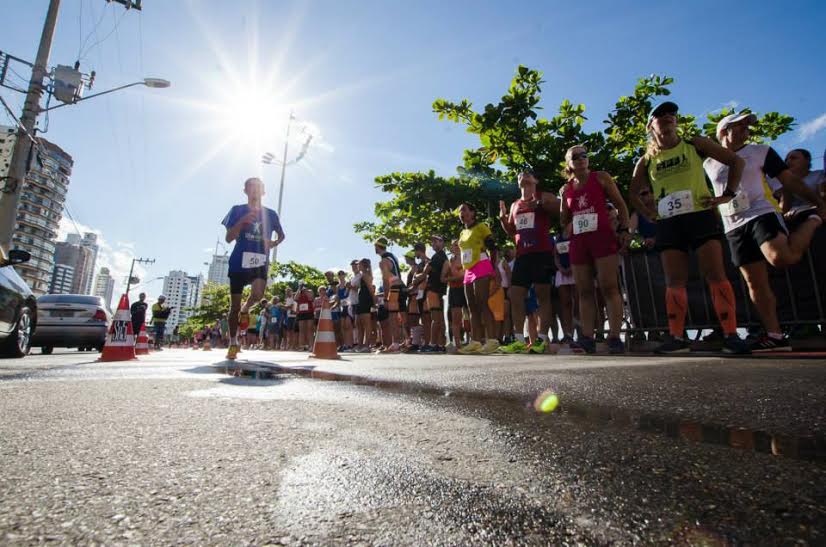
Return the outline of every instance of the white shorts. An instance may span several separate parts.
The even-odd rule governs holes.
[[[557,287],[571,285],[575,285],[573,274],[568,275],[564,275],[561,271],[557,271],[555,279],[555,286]]]

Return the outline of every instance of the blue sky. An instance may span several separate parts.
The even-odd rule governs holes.
[[[471,99],[477,107],[499,99],[519,63],[545,71],[544,106],[550,115],[564,98],[587,104],[590,128],[597,128],[619,96],[630,92],[637,78],[654,72],[674,76],[673,97],[685,112],[705,114],[732,102],[761,112],[775,110],[795,116],[799,129],[774,143],[781,154],[798,145],[811,149],[820,168],[826,140],[826,109],[822,38],[826,21],[826,5],[818,2],[755,3],[751,2],[586,2],[405,2],[144,0],[142,13],[100,0],[63,0],[50,64],[73,64],[87,35],[80,68],[98,72],[93,93],[152,75],[173,81],[170,89],[134,88],[53,112],[46,136],[73,155],[75,162],[68,203],[77,225],[98,230],[106,241],[102,262],[122,277],[132,254],[157,259],[142,276],[148,280],[174,269],[205,273],[216,240],[224,234],[219,223],[231,205],[243,202],[242,183],[249,176],[262,175],[267,185],[266,205],[276,208],[279,169],[260,165],[261,152],[281,153],[287,113],[292,106],[300,123],[316,135],[305,159],[288,169],[282,218],[288,238],[278,256],[325,268],[345,264],[354,256],[371,256],[372,248],[353,232],[352,223],[372,218],[374,202],[383,196],[373,188],[374,176],[395,171],[432,169],[449,176],[460,162],[462,150],[476,142],[457,125],[438,121],[430,111],[434,98]],[[48,0],[0,0],[0,49],[33,61]],[[294,130],[290,158],[297,153],[305,136]],[[17,94],[0,88],[7,101],[20,105]],[[160,281],[144,285],[150,295],[159,294]]]

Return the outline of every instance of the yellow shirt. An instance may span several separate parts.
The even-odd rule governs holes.
[[[462,262],[464,269],[469,269],[475,266],[480,260],[488,258],[485,245],[485,241],[492,233],[489,227],[483,223],[478,223],[470,228],[463,229],[459,238],[459,246],[461,250]]]

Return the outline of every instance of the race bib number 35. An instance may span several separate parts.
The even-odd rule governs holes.
[[[739,192],[732,200],[727,203],[720,204],[718,208],[721,214],[725,216],[732,216],[736,214],[742,213],[750,208],[750,201],[745,193]]]
[[[662,218],[668,218],[679,215],[690,213],[694,211],[694,206],[691,192],[686,190],[671,193],[658,201],[658,215]]]
[[[573,218],[573,230],[575,235],[596,231],[598,227],[598,218],[597,213],[587,213],[585,214],[576,214]]]
[[[529,212],[517,214],[515,220],[516,220],[515,224],[516,230],[522,230],[533,229],[535,224],[535,212]]]
[[[263,267],[266,265],[266,256],[265,254],[249,252],[242,252],[242,269],[249,269]]]

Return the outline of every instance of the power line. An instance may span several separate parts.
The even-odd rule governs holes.
[[[125,17],[126,11],[124,11],[119,18],[116,19],[114,26],[104,38],[99,40],[90,46],[79,56],[79,60],[84,59],[88,53],[92,51],[95,47],[103,43],[114,33],[116,34],[118,28],[124,17]],[[105,8],[103,13],[105,14]]]

